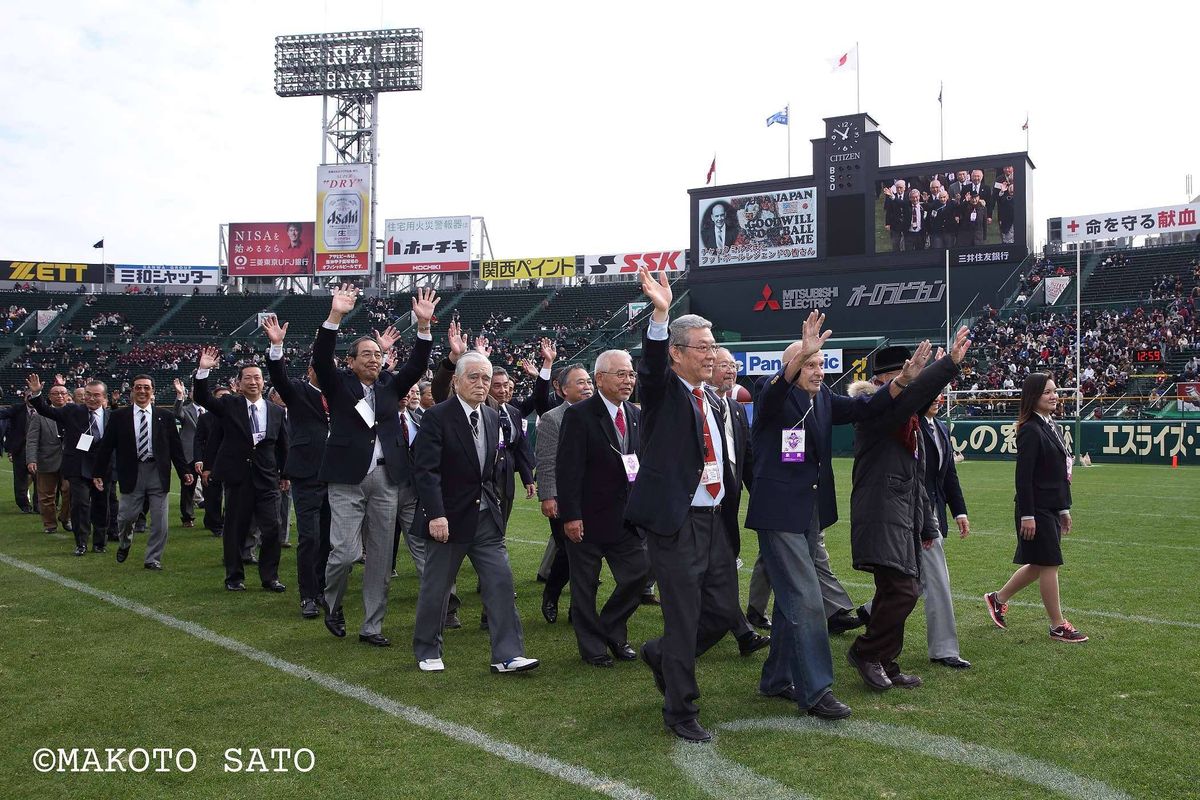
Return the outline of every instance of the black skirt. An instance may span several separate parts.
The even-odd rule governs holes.
[[[1020,513],[1015,514],[1015,519],[1017,534],[1017,548],[1012,562],[1018,564],[1029,564],[1043,566],[1058,566],[1063,564],[1060,542],[1061,530],[1059,514],[1055,511],[1046,509],[1035,509],[1036,534],[1032,540],[1027,541],[1020,536]]]

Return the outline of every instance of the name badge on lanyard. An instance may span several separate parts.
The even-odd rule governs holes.
[[[497,451],[504,451],[506,448],[506,444],[505,439],[504,430],[503,426],[498,426],[498,440]]]
[[[782,463],[805,462],[805,448],[806,432],[802,429],[787,429],[782,431],[781,458]]]
[[[637,477],[639,469],[639,462],[637,454],[623,454],[621,457],[627,476],[627,480],[631,482],[635,481]]]
[[[1073,472],[1073,463],[1074,459],[1072,455],[1068,455],[1065,460],[1066,462],[1066,469],[1067,479],[1069,483],[1072,482]]]
[[[77,443],[76,448],[81,451],[89,451],[93,441],[93,436],[83,432],[79,437]]]
[[[704,463],[701,482],[706,485],[714,483],[720,483],[722,480],[722,472],[721,465],[715,461],[709,461]]]

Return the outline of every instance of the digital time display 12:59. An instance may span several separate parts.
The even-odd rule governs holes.
[[[1134,351],[1133,356],[1134,363],[1162,363],[1163,360],[1161,351],[1158,349],[1139,349]]]

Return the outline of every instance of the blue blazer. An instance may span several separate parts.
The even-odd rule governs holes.
[[[769,379],[759,381],[752,431],[753,483],[745,526],[755,530],[779,530],[800,532],[806,530],[815,504],[819,511],[819,525],[823,529],[835,524],[838,516],[832,464],[832,426],[868,419],[886,411],[892,404],[890,393],[884,388],[869,397],[852,398],[834,393],[823,384],[814,399],[805,391],[783,380],[785,366]],[[782,430],[797,427],[815,401],[818,424],[814,425],[811,413],[803,426],[806,433],[806,457],[804,462],[783,463],[781,459]]]

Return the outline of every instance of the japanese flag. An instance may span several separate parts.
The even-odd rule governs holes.
[[[857,44],[845,52],[839,55],[829,59],[833,71],[846,70],[857,70],[858,66],[858,47]]]

